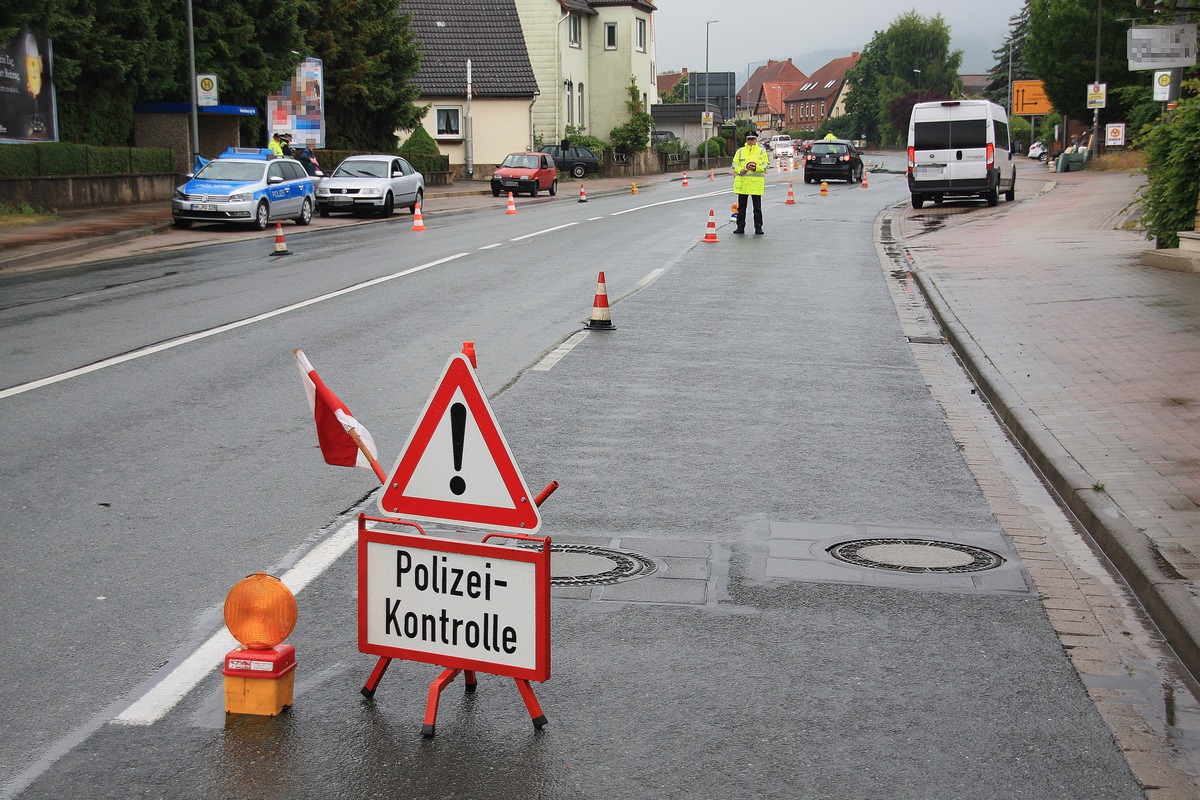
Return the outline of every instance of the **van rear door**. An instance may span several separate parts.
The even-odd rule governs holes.
[[[988,139],[988,120],[985,108],[957,105],[944,105],[929,109],[919,109],[914,120],[913,140],[914,154],[914,182],[918,184],[923,181],[949,182],[948,186],[953,187],[960,183],[977,188],[988,179],[987,151]]]

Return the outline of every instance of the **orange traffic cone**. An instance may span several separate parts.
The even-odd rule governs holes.
[[[793,186],[790,182],[789,184],[786,201],[785,204],[792,205],[796,204],[794,197]]]
[[[822,181],[820,185],[820,195],[823,197],[828,196],[828,184],[826,181]]]
[[[631,194],[635,195],[639,193],[638,187],[636,182],[632,182],[631,190]]]
[[[714,169],[710,169],[710,182],[715,182],[715,171]]]
[[[584,203],[588,202],[586,196],[584,186],[581,182],[579,198],[578,201],[580,203]]]
[[[710,209],[710,214],[705,235],[702,241],[706,243],[715,243],[720,242],[716,235],[715,214],[714,210]]]
[[[611,316],[608,300],[604,273],[602,270],[598,276],[597,286],[592,314],[585,326],[590,329],[611,330],[615,329]]]
[[[868,172],[864,169],[862,176],[861,188],[868,188]]]
[[[781,159],[780,163],[781,167],[780,172],[789,172],[789,162],[785,159]]]
[[[279,256],[290,255],[291,251],[287,249],[282,228],[281,222],[277,222],[277,226],[274,249],[272,256]]]
[[[689,186],[689,184],[686,171],[684,171],[683,174],[682,186],[685,187]]]
[[[508,198],[506,214],[518,214],[514,202],[513,194],[510,190],[508,193]]]
[[[419,203],[415,205],[414,212],[414,217],[412,229],[414,231],[425,231],[426,227],[423,222],[420,204]]]

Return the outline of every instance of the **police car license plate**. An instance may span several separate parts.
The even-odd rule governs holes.
[[[214,212],[217,211],[217,206],[214,204],[192,204],[191,210],[196,211]]]

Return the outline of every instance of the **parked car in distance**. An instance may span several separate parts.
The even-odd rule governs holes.
[[[176,228],[190,228],[194,222],[218,222],[249,224],[264,231],[270,222],[285,219],[293,219],[301,227],[310,223],[315,203],[313,180],[297,160],[277,157],[268,149],[230,148],[188,176],[188,181],[174,190],[172,201],[172,215]]]
[[[1042,142],[1038,141],[1031,144],[1027,154],[1029,158],[1037,159],[1041,162],[1047,161],[1048,155],[1048,151],[1046,147]]]
[[[377,154],[352,156],[342,161],[335,171],[320,182],[316,192],[318,209],[321,216],[327,218],[332,211],[367,211],[377,213],[382,217],[391,216],[396,206],[407,207],[412,214],[422,201],[425,185],[423,175],[404,158],[395,155]]]
[[[650,135],[651,137],[651,145],[655,146],[677,140],[678,138],[674,132],[665,130],[653,130]]]
[[[767,150],[772,153],[775,158],[790,157],[793,155],[793,142],[789,134],[778,134],[771,137],[767,142]]]
[[[571,146],[565,149],[558,145],[547,145],[540,148],[540,152],[550,154],[558,171],[570,175],[576,179],[580,179],[590,172],[599,172],[601,163],[599,158],[590,148],[579,146]]]
[[[545,190],[552,196],[556,195],[558,186],[557,171],[554,160],[548,153],[534,152],[518,152],[507,155],[495,171],[491,180],[491,189],[494,197],[498,197],[503,192],[511,192],[515,194],[526,192],[535,197],[541,190]]]
[[[844,180],[850,183],[858,182],[862,179],[863,165],[860,151],[851,141],[826,139],[814,142],[804,158],[804,179],[806,183],[813,183],[823,179],[834,178]]]

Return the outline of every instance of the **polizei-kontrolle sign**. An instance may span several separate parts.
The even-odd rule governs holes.
[[[366,653],[542,682],[549,677],[549,545],[537,549],[484,542],[468,542],[366,526],[366,521],[389,526],[405,525],[395,520],[360,517],[359,545],[359,650]],[[491,534],[503,539],[531,537]]]

